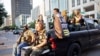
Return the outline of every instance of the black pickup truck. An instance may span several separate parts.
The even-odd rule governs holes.
[[[72,31],[70,32],[70,36],[68,37],[62,38],[64,39],[59,39],[55,38],[54,40],[56,47],[55,46],[53,52],[54,54],[50,56],[82,56],[81,55],[81,51],[92,46],[100,43],[100,28],[98,23],[97,22],[97,21],[89,19],[90,18],[85,18],[84,21],[84,25],[80,27],[80,30],[76,31]],[[45,56],[49,56],[50,55],[47,55]]]

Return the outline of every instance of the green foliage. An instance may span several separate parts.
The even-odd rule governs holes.
[[[10,29],[15,30],[13,29],[18,29],[18,28],[14,23],[11,27],[10,25]]]
[[[71,19],[73,19],[75,15],[73,13],[68,17]]]
[[[6,26],[1,29],[3,30],[12,30],[17,29],[19,28],[15,25],[11,25],[13,26]]]
[[[49,22],[49,29],[52,29],[53,27],[53,22]]]
[[[35,28],[35,23],[36,21],[29,23],[29,27],[31,28]]]
[[[6,26],[1,29],[3,30],[10,30],[10,27],[8,26]]]
[[[0,4],[0,27],[3,23],[3,20],[6,16],[7,18],[7,12],[5,12],[5,10],[2,4]]]

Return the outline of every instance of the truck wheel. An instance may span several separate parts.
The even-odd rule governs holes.
[[[79,44],[75,43],[73,43],[73,45],[72,43],[68,49],[67,56],[81,56],[81,49]]]

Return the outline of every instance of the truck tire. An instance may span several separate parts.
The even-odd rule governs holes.
[[[75,43],[74,43],[70,45],[68,49],[67,56],[81,56],[81,48],[79,44]]]

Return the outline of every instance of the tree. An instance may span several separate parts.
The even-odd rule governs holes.
[[[7,13],[4,8],[2,4],[0,4],[0,27],[3,23],[3,20],[6,16],[7,18]]]
[[[49,29],[52,29],[54,25],[53,26],[53,22],[49,22]]]
[[[36,21],[29,23],[29,27],[31,28],[35,28],[35,23]]]

